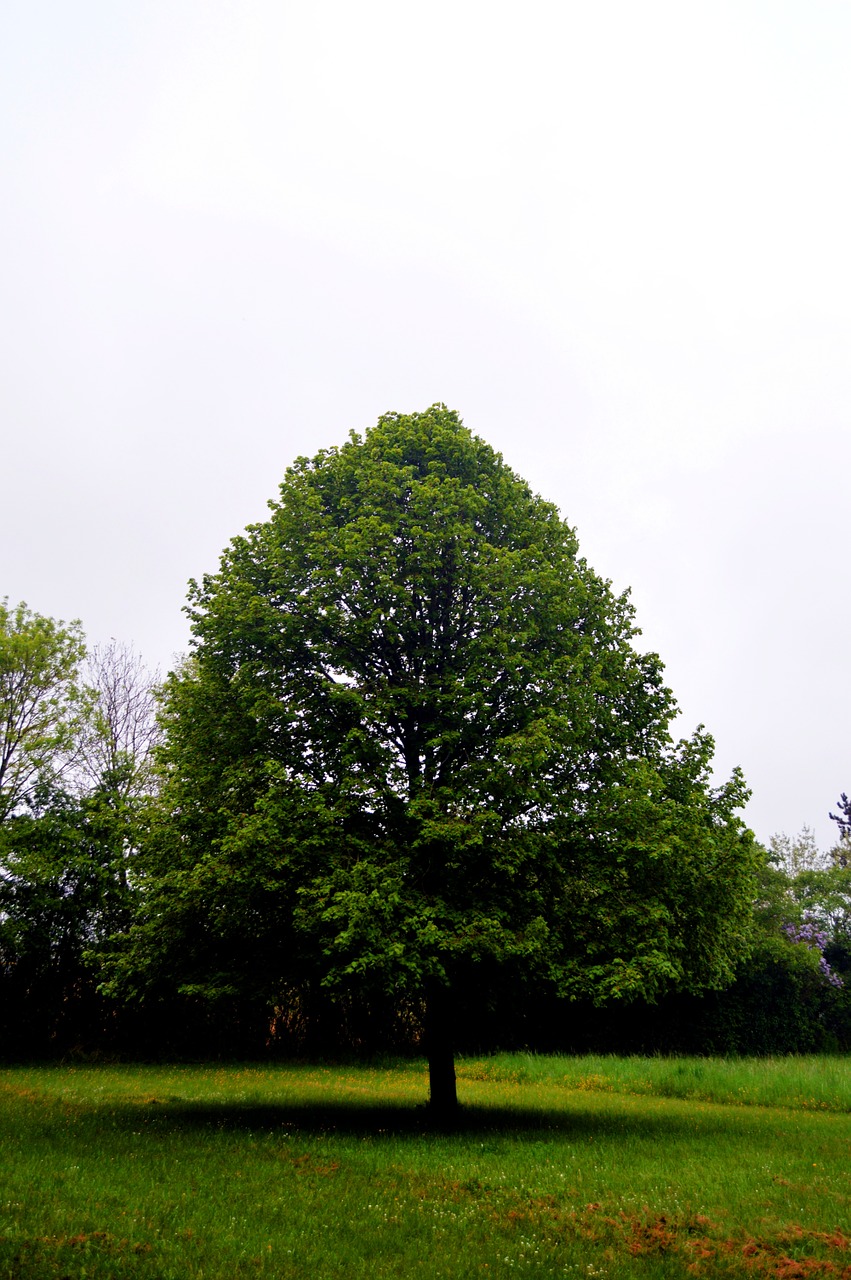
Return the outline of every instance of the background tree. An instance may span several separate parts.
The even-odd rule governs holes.
[[[7,818],[32,795],[37,787],[55,780],[72,761],[85,703],[78,675],[85,650],[79,622],[65,624],[31,612],[23,602],[12,609],[6,600],[0,602],[0,822]]]
[[[802,871],[791,883],[790,890],[795,903],[820,930],[824,931],[832,944],[840,944],[851,949],[851,868],[837,861],[811,870]]]
[[[770,838],[769,853],[772,864],[780,868],[789,879],[793,879],[804,871],[812,871],[824,867],[829,860],[817,846],[813,830],[805,825],[796,836],[791,837],[785,833],[776,833]]]
[[[839,804],[840,816],[830,815],[840,825],[840,838],[837,844],[826,853],[818,849],[811,830],[805,826],[799,835],[791,839],[782,833],[771,838],[770,862],[782,872],[786,918],[780,924],[797,926],[807,923],[826,935],[828,947],[851,950],[851,871],[845,851],[848,845],[847,824],[844,815],[849,802],[843,794]],[[843,962],[839,965],[842,970],[850,966]]]
[[[113,986],[132,991],[179,971],[186,991],[280,1003],[282,992],[321,986],[343,999],[360,992],[422,1006],[433,1106],[449,1110],[455,1103],[453,1011],[457,1001],[512,977],[595,998],[653,998],[671,985],[695,989],[727,980],[748,936],[754,862],[753,842],[734,813],[747,794],[739,774],[718,790],[710,786],[711,739],[704,734],[672,748],[667,728],[675,706],[656,656],[636,652],[632,607],[578,557],[574,531],[450,411],[438,405],[420,415],[386,415],[372,431],[289,469],[269,519],[233,541],[215,574],[192,586],[193,659],[166,685],[163,817],[149,857],[144,917],[113,953]]]
[[[78,786],[83,790],[103,787],[107,781],[121,799],[147,795],[155,785],[154,752],[160,735],[157,720],[156,693],[160,683],[157,673],[149,671],[133,647],[112,639],[106,645],[95,645],[87,655],[82,677],[89,696],[87,714],[80,727],[76,759]]]
[[[114,1015],[98,992],[99,970],[88,953],[130,922],[133,896],[127,873],[127,845],[131,837],[130,813],[116,810],[114,795],[100,787],[81,797],[57,789],[31,796],[27,808],[16,813],[0,828],[0,968],[3,998],[0,1002],[0,1035],[4,1054],[26,1055],[63,1052],[74,1046],[102,1047]]]
[[[690,1008],[673,1009],[675,1025],[670,1028],[668,1046],[673,1051],[768,1053],[834,1051],[851,1043],[851,1004],[844,976],[849,968],[845,938],[848,885],[829,857],[817,847],[811,830],[805,826],[797,836],[774,835],[761,872],[754,906],[755,940],[753,953],[738,965],[735,981],[726,990],[703,998]]]
[[[152,753],[155,740],[154,681],[133,651],[114,642],[94,650],[82,668],[82,637],[76,627],[70,654],[61,626],[40,618],[35,626],[24,616],[45,650],[54,644],[66,661],[42,662],[42,671],[59,673],[67,684],[58,691],[42,676],[47,692],[38,702],[30,679],[30,714],[19,716],[30,732],[18,735],[30,772],[19,768],[16,797],[9,799],[5,821],[0,824],[0,981],[3,993],[2,1036],[6,1053],[59,1051],[77,1043],[94,1043],[103,1035],[110,1012],[97,991],[98,971],[90,953],[129,922],[133,897],[132,868],[137,852],[148,792],[153,781]],[[10,686],[21,689],[36,668],[33,642],[9,652]]]

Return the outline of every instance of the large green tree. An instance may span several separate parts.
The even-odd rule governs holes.
[[[715,791],[710,785],[712,742],[705,734],[673,746],[667,729],[676,708],[656,655],[637,652],[632,607],[578,557],[575,533],[456,414],[438,405],[419,415],[385,415],[373,430],[290,468],[268,519],[231,542],[216,573],[191,586],[193,655],[167,687],[164,816],[148,869],[145,916],[112,958],[115,983],[134,990],[178,971],[187,991],[261,993],[270,1005],[311,979],[338,994],[380,992],[422,1010],[434,1108],[454,1107],[453,998],[506,974],[597,999],[654,996],[671,986],[694,989],[727,981],[747,941],[754,858],[752,840],[734,813],[747,796],[740,775]]]

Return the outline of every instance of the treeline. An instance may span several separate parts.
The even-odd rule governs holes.
[[[411,1051],[422,1045],[423,1007],[416,1001],[326,992],[318,974],[305,971],[303,982],[277,990],[193,991],[191,984],[161,979],[134,991],[132,977],[116,981],[126,932],[144,918],[147,886],[156,869],[163,814],[157,709],[158,682],[133,651],[113,643],[86,653],[81,630],[6,604],[0,607],[0,692],[3,722],[0,764],[0,1047],[4,1059],[63,1056],[188,1057]],[[851,802],[843,795],[836,816],[837,842],[822,854],[806,829],[796,838],[777,836],[762,854],[749,954],[724,990],[595,1004],[563,998],[485,969],[474,989],[459,995],[456,1046],[463,1051],[525,1047],[542,1051],[777,1053],[851,1049]],[[186,924],[201,946],[209,922],[199,918]],[[244,945],[269,946],[266,936]]]

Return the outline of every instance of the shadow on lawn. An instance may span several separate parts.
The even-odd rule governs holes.
[[[111,1109],[112,1120],[135,1127],[142,1121],[159,1131],[213,1129],[251,1132],[280,1130],[292,1133],[388,1136],[451,1135],[468,1138],[480,1135],[511,1135],[514,1139],[537,1141],[541,1136],[558,1134],[567,1139],[607,1135],[632,1136],[643,1139],[689,1137],[734,1129],[749,1133],[751,1116],[713,1116],[707,1112],[679,1114],[648,1114],[626,1107],[617,1107],[608,1112],[527,1108],[499,1108],[470,1105],[462,1106],[455,1118],[437,1117],[424,1105],[337,1102],[272,1106],[266,1103],[227,1105],[188,1103],[175,1099],[151,1099],[145,1102]]]

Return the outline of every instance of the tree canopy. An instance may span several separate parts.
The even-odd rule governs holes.
[[[676,745],[668,732],[676,707],[657,656],[637,650],[633,607],[581,559],[573,529],[451,411],[435,405],[421,415],[386,414],[372,430],[289,468],[269,517],[232,541],[216,572],[191,586],[192,658],[170,678],[166,691],[163,811],[147,871],[145,914],[113,955],[114,982],[134,990],[177,974],[185,989],[213,995],[243,990],[274,1004],[311,981],[343,997],[349,991],[381,993],[423,1011],[435,1106],[453,1105],[452,1000],[460,991],[486,990],[506,975],[595,999],[654,997],[669,988],[696,990],[728,981],[748,942],[755,856],[752,837],[735,814],[748,795],[739,771],[722,787],[711,786],[712,739],[702,731]]]

